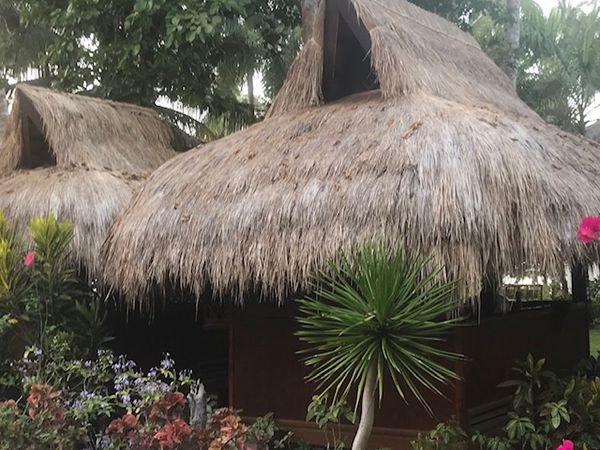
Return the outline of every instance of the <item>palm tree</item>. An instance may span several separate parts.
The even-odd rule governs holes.
[[[314,297],[300,300],[300,330],[297,334],[306,344],[304,363],[312,369],[307,380],[316,383],[322,395],[332,393],[334,401],[347,398],[355,389],[357,410],[361,405],[361,418],[352,450],[365,450],[373,425],[377,393],[380,402],[383,395],[384,379],[388,373],[400,397],[406,401],[409,391],[431,415],[431,410],[421,391],[426,390],[442,395],[441,386],[459,378],[454,371],[446,367],[444,363],[460,360],[461,356],[441,349],[437,346],[458,322],[448,318],[455,309],[454,299],[456,284],[439,281],[441,270],[426,273],[431,261],[412,251],[397,250],[390,253],[381,246],[366,245],[347,256],[342,253],[337,261],[330,262],[328,271],[317,272],[314,279]]]
[[[506,72],[516,87],[518,71],[518,55],[520,47],[521,14],[521,0],[507,0],[507,12],[508,18],[505,29],[505,37],[509,52],[509,58],[506,68]]]
[[[4,131],[6,123],[8,111],[8,106],[6,98],[5,90],[0,85],[0,141],[2,140],[4,135]]]

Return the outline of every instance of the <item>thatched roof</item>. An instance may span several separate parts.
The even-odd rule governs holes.
[[[199,294],[209,286],[216,292],[242,294],[256,288],[281,300],[289,293],[306,288],[310,273],[339,251],[365,241],[382,241],[392,246],[401,244],[431,252],[446,268],[447,276],[462,279],[475,294],[486,274],[496,276],[531,266],[550,273],[584,256],[575,236],[580,217],[600,211],[600,146],[546,124],[518,98],[509,80],[481,50],[473,39],[450,23],[403,0],[351,0],[372,44],[370,55],[380,88],[324,104],[323,66],[327,66],[327,29],[323,32],[324,7],[316,16],[314,31],[290,71],[266,121],[171,160],[153,173],[132,203],[116,221],[104,249],[107,279],[133,299],[143,299],[149,288],[175,280]],[[354,14],[353,26],[360,25]],[[329,0],[329,6],[342,0]]]
[[[74,258],[93,275],[97,274],[100,248],[116,215],[129,201],[141,182],[150,172],[176,154],[170,147],[171,129],[151,110],[135,106],[57,92],[27,85],[19,85],[15,91],[14,102],[0,150],[0,207],[22,232],[32,217],[45,216],[52,212],[60,219],[70,221],[75,225]]]

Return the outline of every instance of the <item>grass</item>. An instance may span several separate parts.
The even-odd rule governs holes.
[[[590,351],[591,355],[596,355],[599,351],[600,353],[600,327],[595,327],[597,328],[591,328],[590,331]]]

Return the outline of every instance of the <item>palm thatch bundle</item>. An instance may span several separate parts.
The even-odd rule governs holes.
[[[355,22],[366,28],[371,40],[370,57],[381,88],[323,105],[320,67],[324,64],[322,31],[316,30],[293,65],[266,121],[172,160],[153,173],[128,208],[116,220],[104,249],[106,278],[134,301],[142,299],[149,289],[177,281],[199,295],[208,287],[219,293],[243,294],[257,289],[276,300],[308,287],[311,272],[339,251],[366,241],[381,241],[390,246],[404,245],[433,255],[435,264],[445,264],[447,277],[462,279],[471,293],[478,293],[484,279],[533,267],[547,273],[562,272],[565,266],[588,256],[575,236],[580,217],[600,211],[600,146],[546,124],[518,98],[508,78],[481,50],[473,38],[444,20],[403,0],[351,0]]]
[[[100,248],[115,217],[127,204],[142,181],[150,172],[176,154],[170,146],[171,130],[153,111],[135,106],[62,93],[26,85],[16,87],[14,102],[0,149],[0,207],[9,219],[17,225],[17,229],[24,232],[31,218],[52,213],[58,218],[72,222],[75,226],[73,255],[77,262],[93,276],[98,274]]]

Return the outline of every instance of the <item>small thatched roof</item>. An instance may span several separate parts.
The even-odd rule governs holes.
[[[600,211],[600,147],[588,140],[570,135],[545,123],[518,98],[508,78],[481,50],[473,38],[444,20],[403,0],[351,0],[351,8],[342,0],[328,0],[312,18],[313,30],[264,122],[171,160],[153,173],[135,199],[115,223],[105,246],[106,279],[134,299],[142,299],[148,288],[174,280],[200,294],[208,286],[220,293],[243,293],[256,288],[281,300],[289,293],[306,288],[311,272],[338,251],[368,240],[420,248],[445,264],[448,277],[461,278],[475,294],[485,276],[497,276],[526,267],[536,267],[545,272],[559,271],[585,254],[574,236],[581,217]],[[339,43],[352,42],[349,28],[363,47],[360,59],[370,58],[373,70],[362,79],[348,79],[342,58],[349,55]],[[348,96],[334,90],[346,86],[354,93],[359,84],[372,90]],[[339,20],[339,30],[345,29],[343,38],[331,39],[332,20]],[[342,100],[326,101],[336,94]]]
[[[0,149],[0,207],[9,219],[17,224],[19,230],[24,231],[31,218],[53,213],[59,218],[75,224],[74,258],[93,275],[98,272],[98,259],[101,245],[117,213],[127,204],[142,181],[150,172],[176,154],[170,146],[171,130],[154,111],[135,106],[57,92],[27,85],[18,85],[15,91],[13,105]]]

